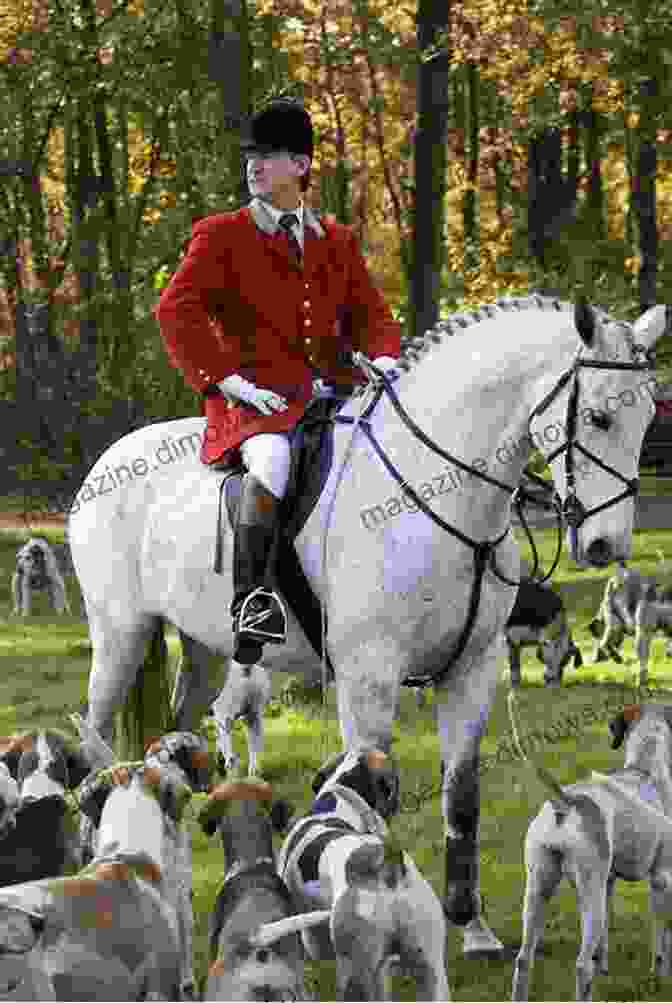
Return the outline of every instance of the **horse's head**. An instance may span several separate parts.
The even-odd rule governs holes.
[[[530,414],[530,434],[549,462],[568,528],[568,546],[574,560],[581,565],[603,566],[630,556],[639,461],[644,434],[655,413],[652,397],[656,379],[648,353],[666,328],[666,307],[656,305],[631,325],[610,320],[581,300],[575,307],[574,320],[580,339],[580,349],[569,367]],[[564,438],[554,445],[543,432],[551,426],[564,428]]]

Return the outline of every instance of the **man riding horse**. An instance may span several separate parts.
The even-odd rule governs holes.
[[[231,608],[235,638],[234,658],[243,665],[259,661],[264,643],[283,643],[286,639],[286,615],[282,599],[266,586],[267,566],[291,466],[288,434],[303,413],[314,392],[331,385],[348,394],[362,377],[343,363],[343,351],[361,350],[389,374],[400,352],[400,330],[369,274],[353,233],[330,217],[319,219],[302,199],[309,185],[314,144],[312,120],[300,103],[284,98],[273,100],[253,117],[241,142],[252,200],[247,207],[206,217],[195,223],[186,256],[161,297],[156,313],[168,355],[194,389],[203,393],[207,426],[201,452],[202,462],[219,468],[242,462],[246,469],[234,537],[234,596]]]

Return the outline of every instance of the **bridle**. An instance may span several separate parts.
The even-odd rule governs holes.
[[[479,609],[483,576],[488,565],[499,580],[517,588],[523,579],[517,581],[509,579],[496,566],[495,549],[509,534],[511,525],[495,540],[476,541],[449,524],[433,511],[405,479],[378,442],[371,427],[370,416],[385,392],[399,417],[414,436],[432,451],[460,469],[509,493],[518,512],[534,553],[534,566],[528,579],[543,583],[549,579],[558,563],[561,550],[560,520],[564,519],[570,529],[570,542],[573,559],[576,553],[576,535],[578,528],[587,518],[627,497],[637,495],[639,482],[637,478],[628,480],[580,444],[576,436],[579,385],[578,374],[580,368],[645,371],[654,368],[654,358],[651,350],[630,340],[631,362],[593,361],[582,358],[580,349],[569,368],[560,376],[553,387],[531,412],[528,419],[528,437],[532,421],[546,410],[559,394],[572,381],[565,420],[565,442],[545,458],[549,462],[565,451],[566,499],[561,503],[558,491],[554,491],[550,505],[558,515],[558,543],[556,556],[549,572],[542,578],[537,578],[538,556],[530,530],[522,514],[524,501],[535,500],[533,496],[463,462],[439,446],[418,426],[402,405],[389,377],[361,352],[352,352],[353,363],[361,367],[375,388],[371,399],[357,418],[335,414],[331,420],[339,423],[356,424],[362,427],[377,454],[390,474],[424,514],[436,524],[471,548],[474,553],[474,579],[465,624],[447,663],[435,674],[407,677],[401,682],[403,686],[420,687],[439,684],[463,653],[469,640]],[[620,494],[588,511],[576,495],[573,449],[577,449],[625,484],[626,488]],[[527,476],[546,488],[546,483],[528,472]]]
[[[528,419],[528,435],[531,439],[531,422],[546,410],[565,386],[571,382],[565,421],[565,441],[544,458],[548,464],[564,452],[565,457],[566,496],[563,503],[556,489],[553,496],[554,502],[558,505],[562,518],[570,530],[570,544],[572,559],[577,560],[577,531],[586,519],[631,496],[637,496],[640,481],[637,477],[630,479],[624,477],[614,468],[603,461],[579,442],[576,434],[579,385],[578,375],[581,368],[591,368],[605,370],[638,371],[651,371],[654,366],[653,354],[642,345],[632,342],[630,347],[633,358],[631,362],[595,361],[583,359],[580,353],[576,356],[570,368],[563,373],[552,389],[532,411]],[[576,494],[574,455],[575,449],[623,483],[626,487],[621,493],[587,510]]]

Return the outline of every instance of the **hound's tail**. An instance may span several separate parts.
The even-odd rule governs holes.
[[[406,875],[406,868],[401,847],[393,834],[389,831],[383,843],[380,842],[365,844],[354,850],[347,860],[345,876],[348,885],[352,887],[360,886],[372,881],[384,880],[390,886],[396,886],[401,878]]]
[[[283,937],[301,932],[314,926],[329,922],[331,914],[329,910],[318,910],[313,912],[300,914],[288,917],[284,919],[261,925],[254,936],[249,939],[256,947],[268,947]]]

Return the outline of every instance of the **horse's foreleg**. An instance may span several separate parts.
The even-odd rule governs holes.
[[[182,654],[175,680],[171,701],[172,710],[178,730],[196,732],[200,727],[202,719],[219,690],[218,681],[215,677],[217,673],[212,671],[216,658],[205,645],[180,631],[179,635],[182,649]]]
[[[503,946],[490,930],[481,915],[482,905],[479,886],[479,818],[480,814],[479,751],[481,738],[486,728],[491,703],[495,693],[500,642],[498,638],[487,651],[460,673],[453,683],[437,691],[437,712],[442,764],[442,808],[445,826],[446,876],[444,908],[449,921],[465,927],[464,954],[501,953]]]
[[[399,695],[399,680],[405,664],[396,645],[390,650],[392,646],[381,638],[364,644],[362,648],[349,652],[347,658],[341,659],[336,651],[335,663],[338,667],[336,677],[338,717],[344,749],[348,750],[370,746],[377,747],[386,752],[390,752],[393,724],[397,710]]]

